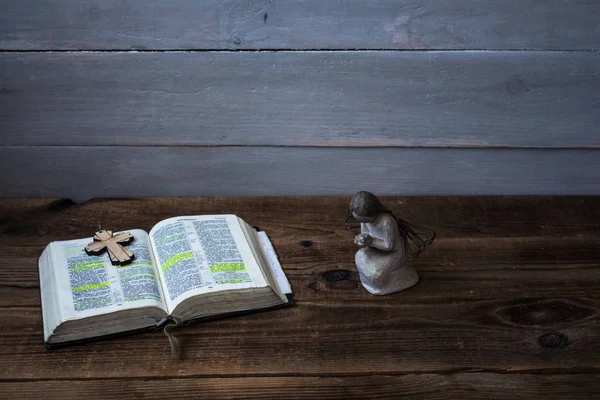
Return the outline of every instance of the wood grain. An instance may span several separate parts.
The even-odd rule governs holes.
[[[14,50],[69,49],[381,49],[598,49],[600,30],[595,16],[600,12],[600,6],[593,0],[571,2],[534,0],[400,1],[388,0],[369,2],[359,0],[335,1],[306,0],[290,2],[274,0],[234,1],[211,0],[198,2],[182,1],[134,0],[125,2],[114,0],[62,0],[58,2],[41,2],[33,0],[5,0],[0,18],[0,48]]]
[[[600,52],[390,52],[372,51],[318,52],[87,53],[0,53],[0,60],[0,144],[5,145],[218,146],[235,145],[248,146],[395,147],[468,147],[600,148],[600,95]]]
[[[264,197],[138,198],[95,200],[61,209],[50,207],[56,201],[40,199],[1,199],[0,204],[0,229],[4,245],[17,245],[44,246],[52,240],[68,240],[83,232],[86,238],[99,222],[118,231],[137,228],[149,230],[160,220],[181,215],[225,214],[232,213],[263,229],[276,234],[279,244],[296,246],[304,252],[313,252],[316,247],[336,245],[337,241],[354,235],[343,228],[350,197],[279,197]],[[573,241],[600,236],[600,198],[596,196],[404,196],[383,196],[386,206],[401,217],[418,224],[433,227],[442,240],[462,239],[473,240],[490,238],[496,239],[490,245],[505,249],[513,243],[519,246],[531,240],[545,241],[560,238],[558,245],[563,248]],[[25,214],[14,212],[18,202],[29,211]],[[11,252],[6,252],[0,246],[0,254],[11,256]],[[118,213],[119,209],[127,209],[128,213]],[[539,258],[529,257],[531,261]]]
[[[137,393],[164,382],[167,388],[178,383],[182,395],[198,385],[212,385],[216,397],[229,387],[234,398],[245,377],[254,376],[256,397],[272,393],[262,387],[271,379],[298,379],[301,387],[317,376],[323,380],[308,393],[328,395],[334,382],[345,384],[350,398],[368,390],[367,385],[381,385],[382,395],[420,385],[412,379],[441,379],[448,391],[472,391],[475,398],[487,390],[490,396],[502,396],[508,388],[532,397],[543,395],[554,375],[568,371],[556,383],[558,397],[570,382],[577,386],[576,394],[598,391],[588,375],[597,372],[600,292],[597,268],[600,258],[596,242],[600,236],[600,197],[387,197],[382,202],[403,218],[435,228],[439,235],[433,247],[414,261],[422,280],[414,289],[392,296],[371,296],[360,286],[353,262],[352,234],[344,230],[342,221],[349,197],[275,198],[185,198],[96,200],[66,207],[49,206],[38,200],[21,200],[31,216],[14,213],[16,199],[0,203],[0,261],[11,270],[0,270],[0,315],[4,322],[0,328],[0,358],[6,366],[0,374],[6,388],[26,387],[22,381],[43,381],[51,393],[75,379],[81,382],[68,389],[70,395],[86,393],[101,384],[94,379],[111,379],[113,390],[120,390],[123,379],[131,379]],[[167,341],[159,331],[52,351],[43,350],[37,281],[37,257],[47,241],[88,236],[90,220],[119,228],[150,228],[157,220],[176,215],[233,212],[268,232],[294,289],[297,304],[292,308],[195,325],[179,331],[186,351],[180,362],[169,360]],[[434,399],[445,391],[429,388]],[[117,216],[114,211],[126,208],[131,212]],[[461,374],[452,378],[457,371],[485,372]],[[140,378],[150,385],[143,390]]]
[[[0,309],[4,323],[0,330],[0,358],[6,363],[0,374],[2,380],[97,378],[155,378],[239,376],[270,376],[301,374],[329,376],[373,374],[436,373],[461,371],[549,373],[567,370],[572,373],[596,372],[600,347],[597,341],[599,299],[569,297],[533,298],[523,290],[511,300],[453,301],[444,299],[444,292],[439,292],[438,302],[426,301],[404,303],[403,296],[378,300],[336,300],[318,291],[307,298],[305,293],[299,293],[297,303],[292,309],[272,311],[186,327],[176,334],[184,344],[181,362],[170,360],[168,343],[162,332],[150,332],[49,351],[43,348],[40,309],[13,307]],[[60,361],[61,368],[53,368]]]
[[[399,194],[600,194],[600,159],[595,150],[582,149],[578,150],[436,149],[381,148],[377,149],[342,148],[230,147],[121,147],[0,147],[0,184],[5,197],[71,197],[77,200],[99,197],[143,196],[246,195],[350,195],[359,189],[372,191],[382,195]],[[92,165],[117,166],[128,172],[99,178]]]
[[[597,197],[399,197],[385,198],[386,205],[401,217],[437,230],[438,238],[432,248],[413,261],[420,274],[427,278],[412,292],[430,298],[438,288],[457,300],[496,298],[511,298],[515,292],[526,289],[539,296],[574,293],[592,295],[595,290],[593,275],[600,256],[597,239],[600,234],[600,202]],[[179,215],[233,213],[267,231],[271,237],[291,279],[296,282],[299,290],[325,292],[342,300],[346,298],[365,299],[365,293],[353,290],[359,287],[353,257],[352,233],[341,229],[349,198],[285,198],[173,198],[157,199],[97,200],[64,208],[66,202],[35,199],[4,199],[0,204],[0,229],[3,245],[0,249],[0,265],[11,265],[0,270],[0,306],[38,307],[39,303],[37,260],[46,244],[54,240],[65,240],[88,236],[98,222],[119,230],[141,228],[148,231],[160,220]],[[486,282],[486,286],[473,286],[474,281]],[[19,203],[27,214],[16,212]],[[497,279],[502,270],[507,279]],[[118,211],[128,209],[125,214]]]
[[[596,284],[596,268],[600,257],[596,236],[581,238],[554,238],[545,240],[534,238],[528,240],[492,238],[475,240],[471,239],[438,239],[435,246],[427,253],[412,262],[422,278],[422,282],[402,298],[405,303],[436,302],[442,292],[445,299],[455,301],[474,301],[492,298],[500,300],[512,299],[516,294],[526,292],[531,296],[545,298],[556,296],[567,296],[600,297],[600,292]],[[278,253],[285,264],[287,273],[294,286],[297,295],[320,294],[329,301],[352,301],[369,302],[370,298],[361,288],[353,258],[355,250],[350,243],[352,235],[321,237],[307,249],[298,241],[289,242],[279,239],[278,229],[266,229],[273,236]],[[0,262],[12,268],[0,271],[0,307],[38,307],[40,302],[37,268],[37,260],[44,246],[5,246]],[[302,235],[302,230],[288,230],[287,235]]]
[[[450,374],[410,374],[398,376],[314,377],[263,377],[241,378],[207,378],[144,380],[119,379],[111,380],[57,381],[19,382],[0,382],[0,391],[7,393],[19,393],[26,398],[39,398],[63,400],[84,398],[161,399],[175,396],[182,399],[197,398],[200,392],[207,398],[251,399],[362,399],[366,398],[387,399],[428,399],[433,400],[453,398],[470,398],[501,399],[512,398],[517,395],[522,399],[565,399],[590,398],[600,394],[599,374],[562,375],[509,374],[481,373],[454,373]]]

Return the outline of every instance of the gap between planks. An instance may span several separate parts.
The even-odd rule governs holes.
[[[340,49],[318,48],[296,49],[283,48],[279,49],[266,48],[262,49],[204,49],[200,48],[184,49],[128,49],[124,48],[122,49],[16,49],[0,49],[0,53],[244,53],[269,52],[273,53],[280,52],[294,52],[298,53],[305,52],[328,52],[332,53],[339,52],[442,52],[542,52],[550,53],[555,52],[598,52],[600,49],[547,49],[541,48],[513,49],[509,48],[503,49],[453,49],[433,48],[425,49],[419,48],[409,49],[369,48],[346,48]]]
[[[487,374],[508,375],[543,375],[548,376],[557,375],[582,375],[597,374],[600,370],[597,368],[575,368],[533,369],[505,370],[500,369],[478,368],[457,368],[455,369],[448,369],[408,372],[392,371],[367,373],[363,372],[329,373],[276,373],[270,374],[266,373],[250,374],[203,374],[179,376],[175,375],[123,377],[100,377],[88,378],[84,377],[64,378],[14,378],[0,379],[1,383],[10,382],[67,382],[82,381],[86,382],[101,381],[120,381],[124,380],[131,381],[137,380],[152,381],[186,380],[197,379],[225,379],[242,378],[246,379],[265,378],[339,378],[350,377],[354,378],[367,377],[384,377],[438,375],[483,373]]]
[[[358,148],[375,149],[414,149],[437,150],[451,149],[472,150],[484,150],[488,149],[513,151],[518,150],[540,150],[553,151],[576,150],[598,150],[598,146],[558,146],[560,147],[519,145],[517,146],[487,144],[483,145],[455,144],[426,146],[424,145],[394,145],[384,144],[380,145],[357,143],[345,144],[328,143],[308,145],[302,145],[280,144],[276,145],[260,144],[226,144],[222,145],[218,144],[209,145],[189,144],[120,144],[108,145],[104,144],[68,145],[45,144],[15,145],[4,145],[0,144],[0,148],[11,149],[44,148],[64,148],[81,149],[96,148],[100,149],[105,148],[168,148],[178,149],[189,148],[206,149],[253,148],[283,148],[312,149],[317,148],[354,149]]]

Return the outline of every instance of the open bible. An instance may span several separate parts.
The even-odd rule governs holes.
[[[188,323],[203,319],[255,310],[262,310],[291,304],[291,289],[268,238],[264,232],[258,232],[241,219],[233,215],[175,217],[158,222],[148,233],[138,229],[128,230],[135,239],[126,247],[136,255],[132,263],[122,266],[112,265],[108,255],[88,256],[83,249],[92,238],[53,242],[48,245],[39,259],[39,269],[45,346],[51,347],[94,338],[159,327],[172,318]]]

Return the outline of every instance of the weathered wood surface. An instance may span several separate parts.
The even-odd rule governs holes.
[[[94,197],[221,195],[351,195],[359,188],[385,195],[399,194],[600,194],[600,158],[595,150],[475,149],[405,148],[325,148],[253,147],[47,147],[0,147],[0,194],[6,197],[49,197],[68,196],[80,201]],[[119,172],[98,178],[94,165],[112,166],[119,165]]]
[[[571,49],[598,49],[600,33],[597,17],[600,7],[595,0],[568,2],[557,0],[463,0],[405,1],[388,0],[373,2],[359,0],[341,1],[285,1],[271,0],[241,1],[233,0],[183,1],[135,0],[124,2],[116,0],[68,0],[40,2],[35,0],[3,0],[0,18],[0,48],[13,50],[64,49],[72,50],[91,49]]]
[[[395,376],[313,377],[296,376],[292,377],[204,378],[149,380],[132,379],[65,381],[57,380],[37,382],[33,385],[29,382],[0,382],[0,391],[7,393],[19,393],[20,398],[68,400],[86,398],[152,399],[163,400],[176,395],[178,399],[187,398],[195,399],[199,397],[210,399],[220,398],[235,399],[360,399],[418,399],[437,400],[478,398],[483,399],[506,399],[510,398],[556,400],[589,398],[600,393],[600,374],[554,375],[476,373],[453,373],[449,374],[411,374]]]
[[[386,194],[598,194],[598,156],[570,149],[600,149],[600,45],[599,2],[588,0],[567,3],[556,0],[345,1],[211,0],[204,1],[110,0],[52,1],[2,0],[0,18],[0,154],[12,154],[0,160],[0,196],[70,196],[79,201],[93,196],[346,194],[375,180],[370,189]],[[136,181],[123,178],[90,189],[79,184],[90,172],[81,168],[84,158],[114,164],[131,148],[133,158],[128,162]],[[314,151],[313,147],[494,148],[558,149],[556,153],[497,152],[481,153],[393,152],[355,154],[349,150]],[[349,155],[364,165],[350,176]],[[177,146],[200,146],[177,157]],[[51,146],[33,149],[6,146]],[[259,146],[243,153],[241,146]],[[256,171],[270,171],[257,179]],[[160,188],[152,180],[166,181]],[[393,177],[384,182],[382,172]]]
[[[189,145],[212,146],[237,145],[348,147],[467,147],[600,148],[600,52],[412,52],[351,51],[347,52],[296,52],[60,53],[0,53],[0,145],[153,145]],[[160,168],[168,166],[156,160]]]
[[[439,235],[433,247],[413,262],[422,279],[415,288],[392,296],[369,296],[360,285],[353,261],[352,233],[345,231],[343,221],[349,197],[241,198],[193,198],[98,200],[76,205],[68,201],[6,199],[0,203],[0,315],[4,321],[0,329],[0,391],[28,397],[78,397],[113,396],[125,391],[132,397],[192,396],[200,392],[212,397],[345,398],[406,396],[410,398],[506,398],[517,392],[520,398],[592,398],[600,394],[598,383],[600,280],[600,197],[503,197],[386,197],[383,202],[401,217],[436,229]],[[117,229],[150,228],[161,219],[181,214],[234,213],[269,233],[298,300],[293,308],[204,323],[180,330],[184,345],[183,359],[175,362],[168,357],[168,343],[159,331],[51,351],[43,349],[37,275],[37,258],[48,241],[86,237],[98,220]],[[126,206],[130,213],[114,213]]]

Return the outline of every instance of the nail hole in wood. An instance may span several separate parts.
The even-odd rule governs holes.
[[[555,332],[549,332],[551,333],[546,333],[539,337],[538,341],[541,346],[545,348],[563,348],[567,346],[569,342],[569,340],[567,336],[561,333]]]
[[[333,270],[327,271],[323,273],[323,276],[327,282],[336,282],[343,281],[348,279],[350,275],[350,271],[341,269],[339,270]]]

